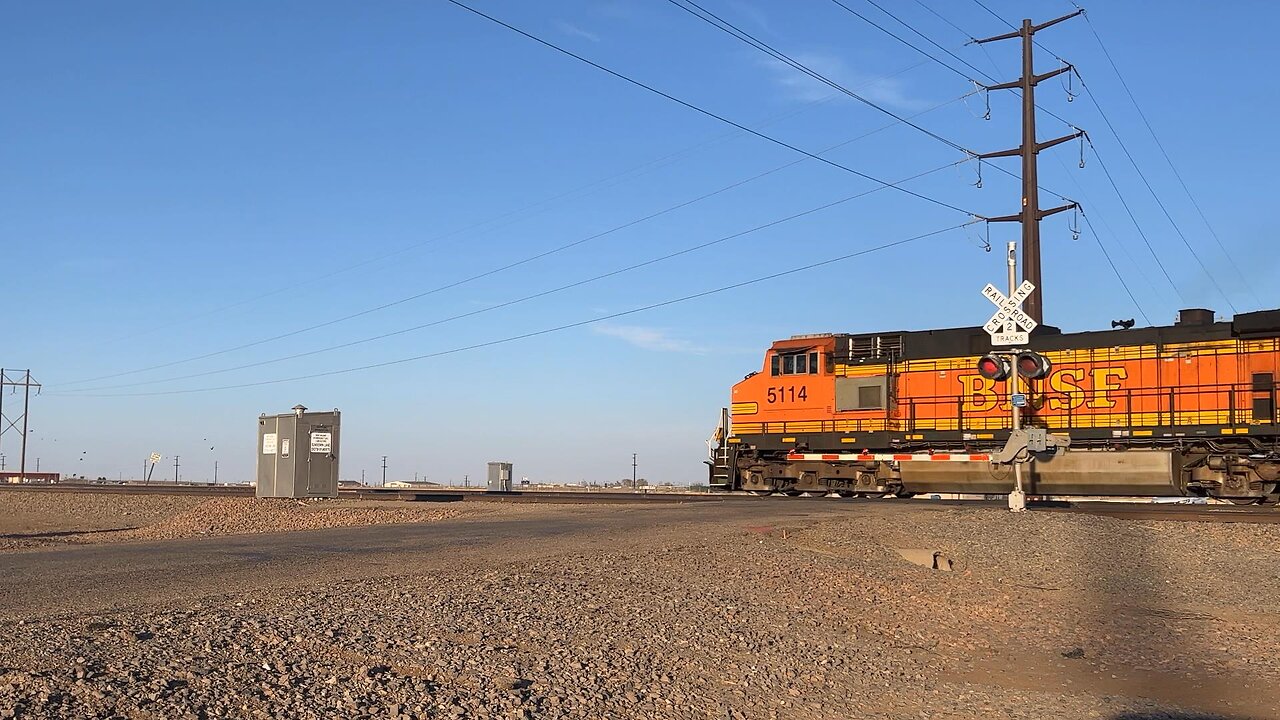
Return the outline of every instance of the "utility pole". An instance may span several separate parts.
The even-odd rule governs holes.
[[[633,492],[637,487],[637,454],[633,452],[633,481],[632,486]]]
[[[218,481],[218,461],[215,459],[214,466],[213,484],[217,485]]]
[[[179,456],[175,454],[174,463],[174,484],[177,485],[179,480]]]
[[[5,369],[0,369],[0,439],[5,431],[12,430],[19,431],[21,436],[21,442],[19,474],[20,482],[25,481],[26,465],[27,441],[29,434],[29,405],[31,388],[36,387],[38,396],[41,387],[40,383],[33,380],[29,370],[24,371],[22,379],[10,377]],[[19,387],[24,387],[23,408],[21,417],[10,419],[4,415],[2,402],[4,390],[8,387]],[[20,432],[17,425],[20,420],[22,425]]]
[[[382,486],[386,486],[387,455],[383,455],[382,458]]]
[[[366,471],[362,468],[361,475],[361,485],[365,484]]]
[[[1085,11],[1081,10],[1038,25],[1033,25],[1031,19],[1024,19],[1020,29],[1001,35],[974,41],[979,44],[1014,38],[1022,38],[1022,76],[1017,80],[990,86],[986,90],[1020,89],[1022,94],[1022,145],[1017,148],[978,155],[978,159],[985,159],[1020,155],[1022,159],[1022,210],[1016,214],[989,218],[987,222],[1020,222],[1022,226],[1022,278],[1036,286],[1036,293],[1026,299],[1023,310],[1038,323],[1043,323],[1043,309],[1042,302],[1044,290],[1041,274],[1041,258],[1039,224],[1044,217],[1080,207],[1076,202],[1041,211],[1039,205],[1037,156],[1039,152],[1070,140],[1083,137],[1086,133],[1079,129],[1068,135],[1041,143],[1036,141],[1034,88],[1042,81],[1073,70],[1073,66],[1066,64],[1058,69],[1037,76],[1034,71],[1033,54],[1035,33],[1081,14]]]

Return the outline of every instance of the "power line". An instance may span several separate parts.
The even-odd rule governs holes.
[[[992,58],[991,54],[986,53],[986,45],[980,44],[977,37],[974,36],[963,28],[962,28],[955,23],[939,14],[927,5],[924,4],[922,0],[914,0],[916,5],[919,5],[930,13],[941,19],[950,26],[958,30],[963,35],[970,38],[970,42],[972,42],[982,49],[992,67],[995,68],[997,73],[1001,71],[996,62],[995,58]],[[1135,304],[1137,304],[1137,299],[1134,299],[1132,291],[1130,291],[1129,285],[1121,275],[1114,262],[1111,258],[1102,242],[1102,238],[1094,230],[1094,237],[1096,237],[1098,241],[1098,249],[1100,249],[1108,264],[1112,265],[1112,270],[1115,270],[1116,278],[1119,279],[1121,286],[1124,286],[1125,293],[1129,293],[1130,299],[1134,300]],[[1153,258],[1155,258],[1157,265],[1161,265],[1162,273],[1165,269],[1152,246],[1147,239],[1146,235],[1139,226],[1137,220],[1134,216],[1131,209],[1130,211],[1127,204],[1125,210],[1129,210],[1129,217],[1134,221],[1134,227],[1138,227],[1138,233],[1143,237],[1143,241],[1147,243],[1147,249],[1151,250]],[[989,8],[981,3],[977,3],[985,10],[1004,23],[1011,28],[1017,29],[1019,27],[997,14],[992,12],[991,8]],[[1110,178],[1110,173],[1100,159],[1098,162],[1103,168],[1103,172],[1107,172],[1108,179],[1111,179],[1112,187],[1114,187],[1116,192],[1116,196],[1121,198],[1121,202],[1125,202],[1124,197],[1120,195],[1119,187],[1116,186],[1114,178]],[[875,5],[885,14],[890,15],[891,18],[895,19],[900,23],[910,27],[908,23],[882,8],[872,0],[868,0],[868,3]],[[1052,50],[1049,50],[1033,37],[1032,40],[1037,47],[1041,47],[1042,50],[1046,51],[1070,67],[1070,63],[1066,63],[1066,61],[1061,59],[1059,55],[1055,54]],[[1149,284],[1151,284],[1146,274],[1140,265],[1134,262],[1134,266],[1138,266],[1139,274],[1142,274],[1143,279]],[[1075,124],[1071,123],[1055,114],[1051,113],[1047,113],[1069,125],[1067,127],[1076,128]],[[969,67],[973,69],[984,77],[992,79],[986,72],[973,67],[973,65],[966,63]],[[1165,272],[1166,279],[1169,279],[1170,285],[1174,290],[1175,292],[1179,292],[1178,287],[1169,277],[1169,273]],[[1075,178],[1071,177],[1070,173],[1066,173],[1071,182],[1073,182],[1080,192],[1083,192],[1083,188],[1081,188],[1079,183],[1075,182]],[[1125,252],[1125,255],[1129,255],[1129,251],[1126,248],[1123,242],[1117,241],[1117,246],[1119,246],[1121,251]],[[1139,305],[1138,310],[1146,319],[1146,312]],[[1093,229],[1093,225],[1089,222],[1088,218],[1085,218],[1085,223],[1089,224],[1089,228]],[[1105,218],[1102,218],[1103,225],[1107,224]],[[916,30],[916,35],[924,35]],[[1082,208],[1080,212],[1084,218],[1084,212]],[[1037,105],[1036,108],[1042,110],[1041,106]],[[1097,150],[1094,146],[1094,154],[1096,154]],[[1060,165],[1061,163],[1061,159],[1057,159]],[[1156,288],[1152,286],[1152,291]],[[1131,257],[1129,261],[1133,261]]]
[[[318,349],[231,367],[154,380],[70,390],[62,394],[92,393],[103,390],[135,387],[191,379],[258,367],[320,354],[385,339],[502,309],[616,276],[717,245],[841,205],[856,199],[884,190],[885,186],[878,186],[794,214],[644,261],[501,303],[421,324]],[[899,180],[904,183],[953,167],[963,161],[957,161]]]
[[[923,194],[903,188],[842,164],[822,157],[779,139],[750,128],[719,114],[696,105],[598,63],[474,8],[458,0],[444,0],[449,3],[551,49],[580,61],[612,76],[706,116],[732,126],[764,140],[879,184],[889,186],[903,193],[942,207],[974,217],[984,217],[979,214]]]
[[[891,110],[851,90],[780,51],[691,0],[668,0],[668,2],[711,25],[735,37],[816,80],[829,86],[880,112],[885,114],[971,157],[978,154],[957,143],[907,119]]]
[[[838,6],[933,61],[957,74],[968,81],[981,87],[985,91],[987,87],[957,68],[944,62],[925,50],[871,20],[864,15],[854,10],[840,0],[831,0]],[[872,0],[866,1],[897,22],[948,54],[990,82],[995,83],[996,79],[960,57],[950,50],[933,40],[910,24]],[[1036,109],[1064,123],[1074,129],[1079,129],[1076,125],[1054,112],[1038,104],[1034,104]],[[1063,200],[1070,201],[1066,196],[1037,184],[1037,188]],[[998,165],[991,165],[994,169],[1010,177],[1017,178],[1016,174]],[[1010,87],[1016,97],[1021,97],[1021,93]],[[985,46],[979,45],[985,54]],[[988,53],[987,58],[995,65]],[[979,153],[971,153],[975,158]]]
[[[1149,318],[1129,286],[1122,276],[1102,241],[1101,237],[1092,226],[1087,214],[1081,211],[1081,216],[1116,277],[1140,314],[1148,325],[1152,324]]]
[[[805,162],[809,159],[803,157],[695,197],[586,237],[468,277],[337,318],[261,339],[214,351],[137,369],[62,383],[61,387],[105,380],[156,370],[214,357],[284,339],[374,313],[491,276],[576,247],[689,206]],[[876,134],[897,125],[895,121],[818,151],[820,156]],[[934,105],[911,116],[918,117],[959,101],[968,95]]]
[[[1119,239],[1119,235],[1112,229],[1105,216],[1099,214],[1099,220],[1107,233],[1124,254],[1130,264],[1126,267],[1135,268],[1154,296],[1158,291],[1155,284],[1148,275],[1142,264],[1137,262],[1124,243]],[[1067,168],[1059,156],[1055,155],[1055,159],[1062,168],[1064,173],[1080,193],[1082,199],[1087,206],[1094,207],[1087,193],[1074,176]],[[1090,222],[1087,218],[1085,221],[1098,239],[1101,246],[1101,234],[1093,230]],[[1108,257],[1109,263],[1112,258]],[[1083,217],[1083,210],[1080,211]]]
[[[1186,304],[1186,299],[1178,285],[1174,282],[1141,226],[1128,202],[1119,188],[1113,176],[1093,144],[1089,141],[1089,146],[1094,152],[1094,156],[1109,182],[1142,240],[1164,276],[1177,295]]]
[[[1237,312],[1236,306],[1225,292],[1203,260],[1193,247],[1156,192],[1097,100],[1094,94],[1077,72],[1077,77],[1107,126],[1115,137],[1117,142],[1162,212],[1173,227],[1184,245],[1191,254],[1220,295],[1224,298],[1233,313]],[[1092,140],[1086,136],[1086,140],[1090,146],[1094,147]],[[1098,151],[1094,148],[1096,157]]]
[[[1001,72],[999,67],[992,56],[986,52],[985,44],[980,42],[976,37],[966,31],[955,23],[949,20],[935,11],[921,0],[914,0],[916,3],[949,25],[957,30],[962,34],[970,38],[971,43],[976,44],[982,49],[988,60],[997,73]],[[939,44],[933,41],[921,32],[881,6],[873,0],[867,0],[867,2],[878,8],[884,13],[903,25],[907,27],[917,34],[929,41],[936,46],[941,47]],[[1119,272],[1102,242],[1100,236],[1095,235],[1098,239],[1098,244],[1100,249],[1103,253],[1108,263],[1112,265],[1113,270],[1115,270],[1118,278],[1126,291],[1133,298],[1126,281],[1121,277]],[[979,0],[975,0],[978,4],[1002,22],[1017,31],[1017,26],[990,10],[987,6],[983,5]],[[1064,122],[1072,129],[1078,129],[1076,125],[1053,113],[1044,109],[1040,105],[1036,104],[1036,108]],[[1073,67],[1059,56],[1046,48],[1037,40],[1036,41],[1033,35],[1032,40],[1036,46],[1048,52],[1068,67]],[[973,70],[989,80],[994,81],[994,78],[983,71],[957,57],[962,62]],[[1080,186],[1069,173],[1066,173],[1073,183],[1083,192],[1083,190]],[[1123,243],[1117,243],[1119,246],[1127,255],[1128,252]],[[837,4],[848,9],[840,0],[832,0]],[[1145,313],[1139,306],[1139,311],[1146,317]],[[1139,269],[1145,280],[1146,274]],[[1080,209],[1081,215],[1084,216],[1084,210]],[[1116,191],[1119,197],[1119,191],[1117,186]],[[1137,224],[1136,219],[1134,219],[1135,227]],[[1113,187],[1115,187],[1114,180],[1112,180]],[[1065,200],[1065,196],[1058,195]],[[1141,228],[1139,228],[1140,235],[1142,233]],[[1157,264],[1160,262],[1157,256]],[[1171,278],[1169,283],[1173,285]],[[1015,94],[1019,94],[1015,89]],[[1150,245],[1148,242],[1148,247],[1150,250]],[[1058,160],[1061,165],[1060,157]],[[1160,269],[1164,270],[1163,265]],[[860,17],[860,14],[854,13]],[[1166,279],[1168,275],[1166,271]],[[1096,148],[1094,148],[1095,152],[1096,155]],[[1147,280],[1148,284],[1151,281]],[[1104,225],[1106,224],[1104,218]],[[1131,218],[1133,217],[1131,212]],[[1145,241],[1145,235],[1143,235]]]
[[[1233,313],[1237,311],[1235,306],[1230,298],[1225,292],[1207,266],[1186,237],[1181,228],[1171,215],[1166,207],[1143,172],[1115,127],[1103,109],[1095,95],[1089,87],[1079,72],[1075,67],[1058,56],[1046,47],[1037,42],[1037,46],[1055,56],[1058,60],[1071,67],[1071,71],[1080,82],[1082,87],[1088,95],[1091,101],[1126,156],[1162,212],[1173,227],[1181,240],[1215,288],[1227,303]],[[1097,152],[1097,148],[1093,144],[1092,140],[1086,134],[1086,138],[1107,175],[1117,195],[1121,200],[1134,223],[1137,227],[1137,221],[1127,203],[1123,198],[1118,187],[1110,173],[1106,168]],[[982,0],[974,0],[972,1],[988,13],[1002,22],[1012,28],[1017,28],[1014,24],[1005,19],[982,2]],[[1077,4],[1073,2],[1079,13],[1085,15],[1086,22],[1089,23],[1087,13]],[[1101,41],[1090,22],[1089,25],[1101,47]],[[1161,263],[1161,268],[1168,280],[1173,284],[1172,280]],[[1149,251],[1152,248],[1139,227],[1139,231],[1143,236],[1144,242],[1147,242]],[[1119,71],[1113,60],[1112,65],[1119,76]],[[1104,46],[1103,51],[1110,61],[1110,57]],[[1158,265],[1160,263],[1159,259],[1152,249],[1152,254],[1156,257]],[[1128,87],[1125,83],[1125,90],[1128,91]],[[1181,298],[1182,296],[1180,289],[1178,293]],[[1130,93],[1131,100],[1133,97],[1131,91]],[[1123,78],[1121,77],[1122,84],[1124,84]],[[1221,247],[1221,242],[1219,239],[1219,244]],[[1228,259],[1231,259],[1228,253]],[[1183,297],[1184,302],[1187,300]],[[1232,263],[1234,267],[1234,261]]]
[[[1120,70],[1089,17],[1088,13],[1084,13],[1086,24],[1112,68],[1142,121],[1175,177],[1217,244],[1258,304],[1262,306],[1262,301],[1208,219],[1163,145]],[[1097,103],[1090,91],[1091,98]]]
[[[529,216],[530,211],[542,212],[561,200],[576,197],[586,197],[595,192],[621,184],[631,178],[676,162],[702,148],[740,134],[736,129],[705,139],[683,148],[627,169],[525,205],[501,213],[493,217],[470,224],[394,250],[343,266],[322,275],[310,276],[298,282],[247,298],[161,323],[148,323],[146,329],[101,341],[104,345],[154,333],[158,330],[171,327],[238,308],[407,253],[445,239],[487,227],[482,232],[491,232],[512,225]],[[802,113],[835,99],[840,93],[833,93],[806,103],[801,107],[771,116],[760,122],[757,127],[765,127]],[[922,61],[880,77],[868,80],[859,87],[864,87],[896,77],[924,65],[927,61]]]
[[[929,238],[962,228],[966,225],[982,221],[977,219],[853,252],[747,280],[603,316],[595,317],[498,339],[440,351],[376,363],[305,375],[222,386],[137,393],[86,395],[80,397],[126,397],[186,394],[253,387],[326,377],[392,366],[504,344],[584,326],[678,304],[769,281]]]

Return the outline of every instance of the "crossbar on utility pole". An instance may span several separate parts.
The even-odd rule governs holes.
[[[1023,132],[1021,147],[977,155],[978,159],[985,159],[1020,155],[1022,159],[1022,210],[1016,214],[989,218],[987,222],[1022,222],[1022,278],[1031,282],[1038,291],[1025,301],[1023,310],[1038,323],[1043,323],[1043,283],[1041,275],[1041,260],[1039,223],[1044,217],[1078,207],[1078,203],[1073,202],[1041,212],[1039,205],[1037,156],[1040,151],[1085,135],[1083,130],[1042,143],[1037,142],[1035,128],[1036,112],[1034,89],[1040,82],[1074,69],[1070,64],[1044,74],[1035,75],[1033,58],[1034,33],[1084,13],[1081,8],[1075,12],[1035,26],[1030,19],[1024,19],[1020,29],[1001,35],[974,41],[981,44],[1018,37],[1022,38],[1022,76],[1018,80],[990,86],[986,90],[1020,89],[1022,93]]]

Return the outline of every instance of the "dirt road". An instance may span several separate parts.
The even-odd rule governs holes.
[[[840,718],[1280,718],[1280,613],[1280,531],[1276,527],[1169,522],[1145,524],[1105,518],[930,507],[904,503],[796,503],[762,501],[688,506],[494,507],[491,512],[425,523],[41,549],[0,554],[0,713],[26,717],[146,717]],[[938,552],[946,572],[912,564],[896,552],[904,547]]]

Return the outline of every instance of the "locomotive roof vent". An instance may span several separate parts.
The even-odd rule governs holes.
[[[1182,326],[1197,326],[1210,325],[1214,323],[1214,313],[1211,309],[1193,308],[1191,309],[1183,309],[1179,311],[1179,318],[1175,325]]]

